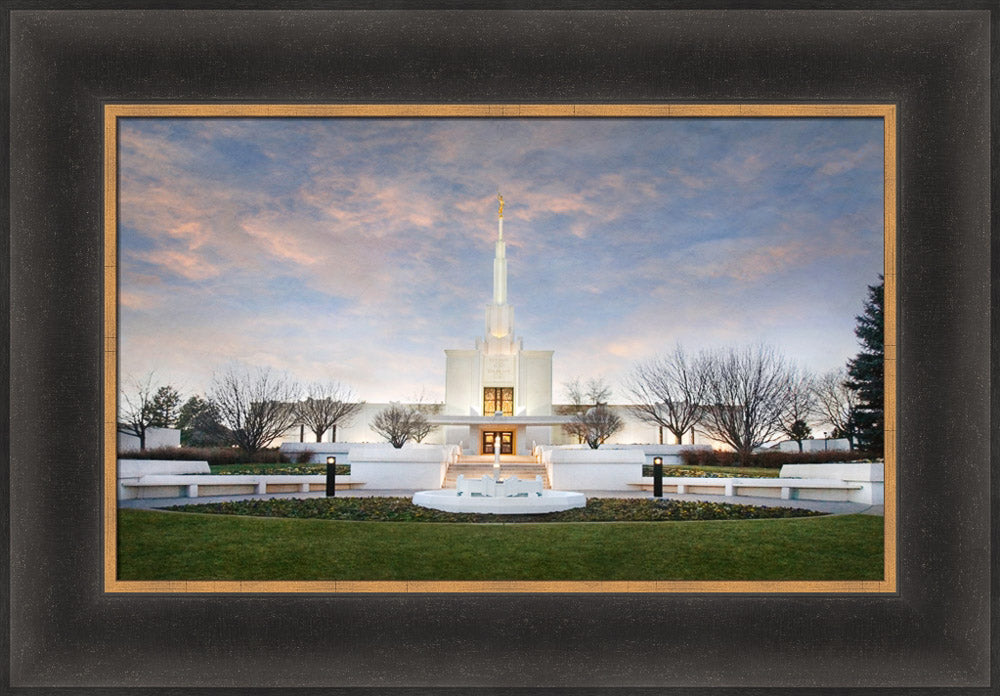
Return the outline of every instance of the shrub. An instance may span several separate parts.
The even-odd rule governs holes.
[[[308,450],[303,450],[296,455],[294,461],[298,464],[309,464],[312,457],[312,452]]]
[[[119,452],[118,456],[122,459],[202,460],[207,462],[211,465],[221,465],[245,463],[290,463],[290,459],[276,448],[257,451],[253,456],[249,457],[240,449],[228,447],[162,447],[136,452]]]
[[[786,464],[803,463],[819,463],[853,461],[866,461],[872,454],[859,451],[847,452],[841,451],[799,452],[782,452],[775,450],[751,453],[744,466],[777,469]],[[718,466],[729,467],[739,467],[740,463],[735,452],[720,450],[684,450],[679,455],[684,465],[690,467]]]

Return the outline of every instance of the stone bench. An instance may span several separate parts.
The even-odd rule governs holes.
[[[663,477],[664,492],[713,494],[731,497],[739,495],[763,497],[779,497],[787,501],[795,498],[819,500],[844,501],[850,499],[850,492],[860,490],[861,484],[830,479],[755,478],[693,477]],[[642,482],[628,484],[643,490],[653,490],[654,484],[652,477],[645,477]],[[800,493],[804,490],[809,492],[809,497],[793,496],[793,491]]]
[[[209,495],[261,495],[269,493],[284,493],[326,491],[326,478],[324,474],[297,475],[289,474],[240,474],[234,475],[212,474],[151,474],[132,479],[119,481],[120,499],[139,498],[149,499],[158,498],[188,497],[192,498]],[[337,476],[336,481],[336,490],[348,490],[363,486],[364,482],[351,480],[349,476]]]
[[[463,475],[459,475],[456,481],[456,491],[458,496],[466,495],[471,496],[475,495],[487,497],[512,497],[526,495],[532,495],[541,496],[544,488],[542,477],[538,475],[534,480],[523,480],[513,476],[498,482],[489,475],[485,475],[479,479],[466,479]]]

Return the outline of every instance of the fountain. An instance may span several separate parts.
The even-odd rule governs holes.
[[[532,480],[523,480],[513,476],[501,480],[496,464],[494,476],[485,475],[478,479],[467,479],[459,475],[455,489],[445,489],[421,491],[414,494],[413,503],[420,506],[448,512],[458,512],[504,514],[538,514],[559,511],[586,506],[586,498],[581,492],[545,490],[541,475]]]

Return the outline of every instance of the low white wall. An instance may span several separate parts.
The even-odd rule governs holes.
[[[645,455],[641,449],[597,449],[570,447],[559,447],[555,448],[542,446],[537,448],[548,471],[551,487],[558,490],[631,490],[629,484],[641,480],[642,467],[645,462]]]
[[[845,438],[841,439],[813,439],[803,440],[802,445],[802,452],[841,451],[850,451],[850,446],[849,441]],[[779,451],[784,452],[800,452],[797,441],[787,440],[779,443]]]
[[[420,490],[441,488],[449,463],[457,457],[459,450],[457,446],[434,445],[412,445],[397,449],[389,445],[368,445],[352,447],[350,454],[351,475],[354,480],[364,481],[366,489],[411,489]]]
[[[162,460],[140,459],[118,459],[118,478],[135,477],[154,474],[211,474],[208,461]]]
[[[860,489],[851,493],[850,501],[878,505],[884,505],[884,463],[880,462],[863,463],[845,462],[843,463],[799,464],[784,465],[780,471],[780,478],[833,479],[862,485]]]
[[[684,465],[680,455],[685,451],[711,451],[712,447],[708,445],[674,444],[629,444],[625,445],[615,444],[602,444],[599,450],[641,450],[645,456],[646,464],[652,465],[654,457],[663,457],[663,466],[677,466]]]
[[[359,447],[359,445],[347,442],[325,442],[321,443],[311,442],[302,443],[298,442],[285,442],[280,445],[280,451],[287,456],[294,462],[301,452],[310,452],[309,463],[316,463],[325,464],[327,456],[335,456],[338,465],[345,464],[351,464],[349,454],[352,447]]]
[[[180,430],[171,428],[148,428],[146,432],[146,449],[151,449],[163,447],[180,447]],[[140,451],[140,441],[137,436],[118,432],[117,437],[117,450],[123,452]]]

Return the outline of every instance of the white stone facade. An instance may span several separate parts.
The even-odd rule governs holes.
[[[173,428],[163,428],[151,427],[146,430],[145,444],[146,450],[164,447],[179,447],[181,430]],[[118,432],[117,437],[117,447],[120,452],[140,451],[140,440],[136,435]]]

